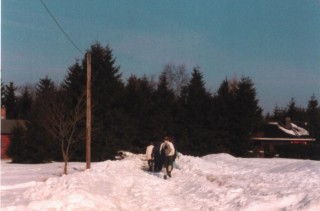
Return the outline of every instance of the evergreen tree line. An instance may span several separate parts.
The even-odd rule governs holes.
[[[214,95],[207,90],[203,76],[199,68],[195,66],[190,77],[183,65],[167,64],[157,80],[148,76],[138,77],[132,74],[127,81],[123,83],[120,67],[116,66],[114,57],[110,47],[94,43],[87,52],[91,52],[92,86],[92,128],[91,161],[100,161],[113,158],[119,150],[124,150],[142,154],[149,143],[162,141],[163,137],[168,135],[174,138],[176,147],[180,153],[200,156],[212,153],[226,152],[236,156],[248,156],[248,151],[252,146],[249,138],[256,126],[263,121],[273,119],[281,120],[285,116],[290,115],[292,119],[307,122],[311,132],[319,141],[320,127],[320,110],[317,100],[314,96],[310,99],[308,109],[297,109],[293,99],[290,105],[279,113],[279,109],[275,109],[274,114],[263,118],[262,110],[259,106],[254,85],[250,78],[244,76],[239,80],[224,80]],[[16,162],[24,162],[33,163],[67,159],[68,160],[85,161],[85,117],[86,61],[83,59],[70,66],[63,82],[57,86],[49,77],[42,78],[36,86],[26,86],[21,89],[19,97],[16,96],[17,89],[12,81],[9,85],[2,84],[2,104],[7,108],[7,119],[26,119],[26,128],[15,128],[7,154]]]

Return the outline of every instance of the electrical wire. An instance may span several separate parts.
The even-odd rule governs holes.
[[[61,31],[66,37],[73,46],[75,48],[83,55],[85,56],[85,55],[75,43],[71,38],[65,31],[62,26],[61,26],[57,20],[46,5],[43,0],[40,0],[40,1],[47,12],[51,17]],[[98,69],[103,70],[104,70],[103,66],[99,63],[98,64]],[[95,75],[97,75],[97,72],[95,72]]]
[[[58,27],[68,40],[73,46],[75,48],[83,55],[84,55],[84,54],[71,38],[65,31],[62,26],[61,26],[57,20],[46,5],[43,1],[44,0],[40,0],[40,1],[47,12],[53,20]]]

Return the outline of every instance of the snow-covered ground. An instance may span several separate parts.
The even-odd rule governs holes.
[[[236,210],[268,211],[279,210],[306,210],[315,211],[320,210],[320,161],[285,159],[252,159],[236,158],[226,154],[214,154],[203,157],[180,156],[176,163],[177,165],[173,172],[173,177],[165,181],[162,177],[162,173],[152,173],[145,171],[146,163],[143,155],[130,154],[124,160],[93,163],[90,170],[85,170],[85,163],[69,163],[69,175],[61,176],[63,164],[57,163],[30,165],[12,164],[1,161],[1,210],[19,210],[23,211],[32,210],[104,210],[108,211],[113,210],[131,211],[138,210],[176,211],[221,210],[231,211]]]

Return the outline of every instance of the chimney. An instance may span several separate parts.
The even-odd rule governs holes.
[[[6,119],[6,110],[5,106],[2,106],[1,109],[1,119]]]
[[[291,118],[290,117],[286,117],[285,120],[285,128],[291,130],[292,129],[291,122]]]

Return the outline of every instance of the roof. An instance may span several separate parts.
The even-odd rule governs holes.
[[[1,134],[10,134],[12,133],[12,129],[16,126],[20,125],[21,126],[24,128],[26,127],[25,122],[24,120],[15,120],[5,119],[1,119]]]
[[[269,122],[264,124],[263,124],[261,128],[255,132],[251,138],[252,140],[279,141],[315,141],[315,138],[311,137],[308,130],[305,128],[300,124],[291,123],[286,127],[283,125],[277,122]]]

